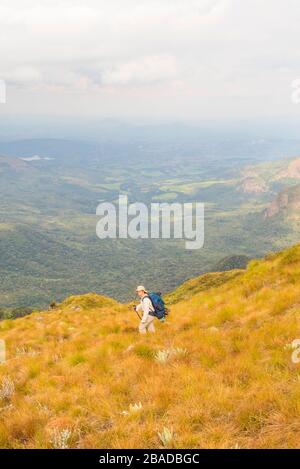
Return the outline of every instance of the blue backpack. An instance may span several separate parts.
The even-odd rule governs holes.
[[[168,313],[166,309],[165,304],[161,296],[161,293],[150,292],[147,296],[143,297],[145,298],[149,298],[151,302],[154,309],[153,315],[161,321],[163,322],[165,319],[165,317]]]

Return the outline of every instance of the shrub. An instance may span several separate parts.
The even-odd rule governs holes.
[[[1,383],[0,390],[0,398],[4,400],[10,400],[14,394],[15,392],[15,386],[13,381],[8,377],[4,377]]]
[[[174,432],[172,428],[170,429],[166,427],[164,427],[162,431],[163,432],[158,432],[158,435],[160,440],[163,445],[164,446],[168,446],[173,442],[174,436]]]
[[[52,445],[54,449],[68,449],[69,447],[69,442],[71,438],[72,434],[72,432],[70,429],[66,428],[61,430],[57,429],[53,429],[52,433],[52,437],[50,442]]]
[[[155,354],[155,358],[159,363],[164,364],[174,357],[184,356],[188,353],[186,349],[178,348],[171,348],[169,349],[161,350],[159,351]]]
[[[142,358],[148,358],[148,359],[153,357],[154,353],[152,349],[146,345],[144,344],[142,344],[135,347],[135,351],[136,355]]]

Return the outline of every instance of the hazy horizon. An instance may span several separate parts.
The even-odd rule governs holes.
[[[195,121],[173,120],[130,119],[90,118],[71,117],[36,116],[26,115],[28,116],[5,115],[1,112],[2,107],[0,107],[0,141],[7,141],[33,139],[56,139],[77,140],[95,142],[108,141],[125,142],[138,141],[150,134],[153,138],[168,141],[182,139],[197,138],[198,140],[213,139],[237,140],[244,139],[299,140],[299,132],[300,118],[246,119],[227,120],[223,119]]]

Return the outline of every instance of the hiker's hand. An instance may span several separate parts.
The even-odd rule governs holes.
[[[137,311],[136,307],[137,308],[134,304],[133,306],[132,306],[134,311]]]

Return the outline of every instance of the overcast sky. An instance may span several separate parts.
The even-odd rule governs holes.
[[[300,106],[291,103],[292,81],[300,78],[300,0],[72,0],[68,1],[44,0],[0,0],[0,78],[7,81],[7,105],[0,104],[0,115],[8,113],[141,118],[203,119],[208,118],[242,118],[266,116],[300,115]]]

